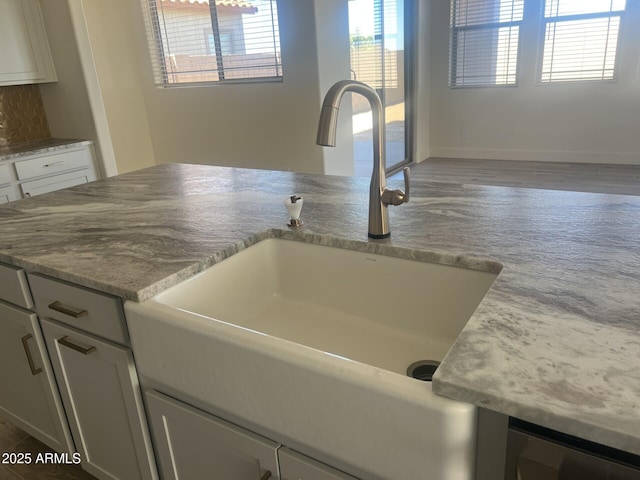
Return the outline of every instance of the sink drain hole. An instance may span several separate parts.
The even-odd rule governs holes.
[[[430,360],[422,360],[412,363],[407,369],[407,375],[413,378],[423,381],[432,381],[432,377],[435,372],[440,364],[440,361]]]

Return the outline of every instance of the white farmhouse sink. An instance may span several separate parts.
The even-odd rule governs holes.
[[[419,360],[442,360],[495,279],[497,274],[281,239],[268,238],[141,304],[126,302],[126,312],[138,370],[153,387],[218,414],[355,475],[367,478],[472,480],[475,457],[476,408],[432,394],[430,383],[404,376],[408,365]]]
[[[156,296],[156,301],[175,308],[205,316],[398,373],[404,374],[410,364],[421,359],[442,360],[495,279],[496,274],[443,265],[409,260],[281,239],[267,239],[235,255],[195,277]]]

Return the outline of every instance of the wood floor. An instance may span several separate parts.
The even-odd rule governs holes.
[[[483,160],[460,160],[433,158],[412,167],[412,178],[431,182],[460,183],[579,191],[633,195],[640,195],[640,165],[632,166],[536,162],[518,162]],[[94,478],[76,466],[56,465],[17,465],[13,466],[0,464],[0,480],[88,480]],[[40,452],[49,451],[47,447],[11,425],[0,420],[0,452],[31,452],[33,456]],[[366,171],[370,172],[371,166]]]
[[[53,451],[24,432],[5,421],[0,419],[0,463],[0,480],[96,480],[93,476],[88,474],[77,465],[39,464],[34,463],[38,454]],[[9,453],[30,453],[32,458],[32,464],[12,465],[2,462]]]

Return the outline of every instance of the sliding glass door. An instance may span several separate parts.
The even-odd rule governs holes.
[[[409,110],[407,101],[409,89],[407,69],[411,62],[405,62],[407,55],[405,45],[411,32],[405,27],[405,15],[404,0],[349,0],[350,47],[351,55],[351,75],[353,79],[366,83],[377,91],[383,103],[386,138],[386,170],[393,171],[411,161],[409,144]],[[359,95],[352,95],[355,171],[355,175],[370,175],[372,167],[372,122],[368,102]]]

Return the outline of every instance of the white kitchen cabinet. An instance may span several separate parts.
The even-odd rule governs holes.
[[[87,148],[77,148],[42,154],[37,154],[15,162],[15,167],[18,179],[23,180],[27,180],[39,177],[53,175],[75,170],[86,168],[92,163],[90,154]]]
[[[11,422],[58,452],[74,453],[74,448],[63,408],[35,313],[15,307],[0,301],[0,386],[0,414]]]
[[[278,444],[232,424],[154,391],[148,391],[145,396],[162,478],[169,480],[229,479],[238,480],[264,480],[277,478],[277,452]]]
[[[131,350],[128,343],[121,300],[117,297],[37,274],[29,274],[28,278],[55,376],[77,451],[82,455],[82,468],[100,479],[119,480],[148,480],[158,478],[137,375]]]
[[[57,80],[40,9],[39,0],[0,0],[0,55],[0,86],[52,82]]]
[[[82,454],[82,468],[100,479],[112,479],[127,480],[156,478],[155,469],[138,381],[131,350],[46,319],[41,319],[42,328],[77,450]]]
[[[30,197],[57,190],[93,181],[97,179],[95,164],[91,145],[82,145],[78,147],[66,149],[60,151],[41,153],[27,156],[14,162],[14,167],[16,174],[16,182],[20,187],[23,197]]]
[[[356,478],[343,473],[336,470],[315,460],[289,449],[285,447],[281,447],[278,451],[278,457],[280,469],[281,480],[356,480]]]
[[[96,180],[98,176],[93,149],[93,145],[89,142],[79,142],[51,151],[43,150],[28,154],[23,153],[16,158],[0,159],[0,203],[4,203],[24,197],[29,197],[86,183]]]

